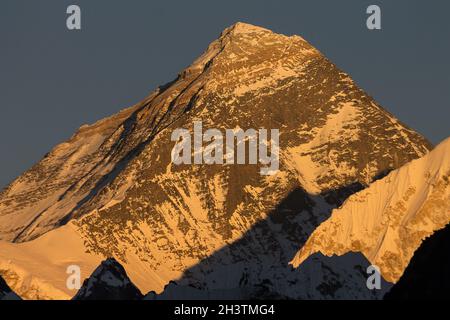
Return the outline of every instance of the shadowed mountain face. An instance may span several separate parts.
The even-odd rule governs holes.
[[[184,300],[189,299],[198,300],[256,300],[273,299],[277,300],[296,299],[379,299],[393,286],[381,277],[381,289],[368,289],[367,284],[368,275],[367,268],[370,264],[361,254],[352,253],[339,257],[330,258],[319,254],[312,257],[305,262],[301,270],[285,267],[283,271],[279,268],[278,273],[288,277],[285,279],[281,278],[271,279],[269,273],[266,278],[260,278],[255,282],[249,267],[239,268],[232,265],[224,265],[218,262],[233,253],[240,244],[236,244],[230,248],[221,250],[210,258],[205,259],[196,266],[187,270],[183,277],[169,283],[160,294],[153,292],[147,294],[143,299],[150,300]],[[233,287],[219,286],[223,282],[229,280],[237,275],[239,281]],[[212,271],[215,267],[220,271]],[[268,263],[271,259],[266,259]]]
[[[72,300],[139,300],[143,297],[141,293],[129,279],[123,267],[118,262],[111,258],[104,261],[100,265],[89,278],[85,280],[82,286],[76,295]]]
[[[302,245],[308,236],[320,223],[325,217],[311,215],[308,220],[294,221],[299,215],[298,208],[312,211],[314,206],[325,198],[329,199],[344,198],[346,193],[356,192],[361,186],[350,186],[331,194],[312,196],[299,189],[294,191],[271,212],[268,218],[257,223],[238,240],[217,251],[194,266],[186,270],[181,278],[168,284],[160,295],[150,291],[145,298],[150,300],[187,299],[379,299],[392,285],[382,279],[381,290],[369,290],[366,285],[368,274],[366,270],[370,264],[362,254],[348,254],[342,257],[326,257],[320,254],[310,257],[299,270],[288,265],[297,250],[295,243]],[[296,238],[287,235],[306,235]]]
[[[26,283],[26,275],[32,274],[68,294],[60,284],[68,251],[72,262],[83,263],[88,257],[97,257],[84,265],[90,273],[103,257],[113,257],[122,263],[133,281],[144,293],[153,290],[160,293],[168,282],[183,277],[184,283],[214,290],[233,290],[247,281],[247,287],[257,287],[272,278],[271,292],[288,297],[321,297],[320,282],[310,294],[306,287],[298,289],[308,279],[330,267],[325,263],[305,274],[289,271],[288,262],[314,229],[351,194],[363,188],[381,175],[425,154],[432,147],[424,138],[402,124],[356,86],[354,82],[301,37],[280,35],[259,27],[238,23],[225,30],[192,65],[183,71],[176,80],[160,88],[139,104],[91,126],[84,126],[67,142],[58,146],[39,163],[16,180],[0,194],[0,239],[18,244],[0,243],[0,266],[18,252],[25,258],[3,265],[16,270],[17,285]],[[195,119],[203,121],[203,129],[279,129],[280,171],[273,176],[260,175],[261,165],[174,165],[171,161],[172,142],[171,135],[176,129],[184,128],[192,132]],[[36,251],[54,263],[57,281],[37,269],[30,271],[23,261],[27,261],[24,249]],[[46,252],[44,239],[62,239],[70,237],[73,248],[65,252]],[[339,281],[342,287],[351,288],[354,281],[351,271]],[[365,297],[372,294],[356,290],[349,295]],[[213,259],[214,271],[208,270],[207,265]],[[336,298],[344,294],[335,290]]]
[[[20,300],[20,297],[15,294],[9,287],[2,277],[0,277],[0,300]]]
[[[386,294],[385,299],[390,300],[419,299],[450,299],[450,224],[443,229],[438,231],[429,238],[424,241],[420,247],[415,253],[410,263],[406,269],[403,275],[391,290]]]

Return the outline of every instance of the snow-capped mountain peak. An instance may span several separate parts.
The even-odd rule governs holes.
[[[90,275],[101,259],[112,256],[123,265],[132,280],[142,292],[161,292],[169,281],[183,277],[183,284],[224,292],[241,288],[243,282],[247,283],[245,290],[262,286],[272,293],[291,298],[334,296],[372,297],[371,293],[358,290],[364,279],[349,261],[337,274],[330,274],[332,261],[315,261],[310,271],[294,272],[287,264],[298,248],[323,220],[350,195],[392,170],[427,153],[432,147],[421,135],[408,128],[382,108],[344,73],[301,37],[281,35],[259,27],[238,23],[224,31],[192,65],[183,70],[175,80],[159,88],[138,104],[91,126],[85,126],[70,140],[58,146],[40,162],[16,180],[0,194],[0,240],[0,269],[13,270],[18,294],[40,291],[41,296],[66,297],[72,293],[62,286],[67,261],[81,265],[84,276]],[[218,165],[174,165],[170,156],[174,143],[170,138],[174,130],[183,128],[193,133],[193,121],[202,121],[204,129],[278,129],[280,133],[279,150],[280,170],[273,176],[260,176],[260,164]],[[311,270],[319,268],[324,278],[314,277]],[[338,285],[323,285],[331,276]],[[59,248],[58,243],[67,243],[71,250]],[[26,285],[31,283],[38,290],[28,290]],[[35,261],[35,252],[39,252],[39,261]]]

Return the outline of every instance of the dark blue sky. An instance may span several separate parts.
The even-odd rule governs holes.
[[[190,1],[98,0],[1,0],[0,5],[0,149],[0,187],[5,185],[37,161],[56,144],[70,137],[80,125],[93,122],[141,100],[157,86],[173,79],[179,71],[191,63],[224,28],[238,21],[246,22],[265,27],[280,33],[301,35],[351,76],[361,87],[398,118],[436,143],[449,136],[450,102],[450,0],[423,1],[405,0],[370,1],[360,0],[262,1],[236,0],[218,1],[194,0]],[[371,4],[378,4],[382,10],[382,31],[369,31],[366,27],[366,7]],[[78,4],[82,10],[82,31],[66,30],[66,9],[69,4]]]

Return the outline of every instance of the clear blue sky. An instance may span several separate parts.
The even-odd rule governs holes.
[[[224,28],[238,21],[259,25],[280,33],[301,35],[320,50],[337,65],[352,76],[361,87],[398,118],[436,143],[450,135],[450,25],[448,18],[450,11],[450,0],[425,1],[405,0],[370,1],[360,0],[262,1],[236,0],[218,1],[194,0],[190,1],[98,0],[1,0],[0,5],[0,149],[0,188],[5,185],[37,161],[56,144],[70,137],[80,125],[93,122],[139,101],[157,86],[173,79],[179,71],[191,63]],[[69,4],[78,4],[82,10],[82,31],[73,32],[66,30],[66,9]],[[366,9],[369,4],[378,4],[382,10],[382,31],[370,31],[365,27]]]

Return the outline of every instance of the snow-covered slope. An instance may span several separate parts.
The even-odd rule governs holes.
[[[101,263],[101,264],[88,279],[85,280],[82,286],[76,295],[72,300],[139,300],[144,297],[141,293],[129,279],[123,267],[113,258],[109,258]]]
[[[298,286],[318,273],[312,269],[305,273],[290,270],[288,263],[298,248],[324,219],[351,194],[359,190],[381,175],[427,153],[431,146],[423,137],[402,124],[360,89],[352,80],[301,37],[280,35],[263,28],[237,23],[224,31],[193,64],[181,72],[176,80],[159,88],[141,103],[115,116],[83,128],[69,141],[57,147],[37,165],[14,182],[0,196],[0,240],[0,267],[0,272],[18,293],[36,297],[67,297],[65,268],[69,262],[84,263],[82,272],[87,277],[103,258],[113,257],[124,266],[132,281],[144,292],[161,292],[167,283],[184,275],[187,270],[196,270],[183,280],[205,289],[228,290],[238,288],[241,277],[250,273],[249,286],[255,287],[267,279],[274,279],[268,290],[289,297],[322,297],[330,290],[321,290],[321,279],[315,279],[311,288]],[[272,176],[260,176],[260,165],[177,165],[171,164],[172,132],[180,127],[192,131],[193,120],[202,120],[204,129],[280,129],[280,171]],[[341,287],[354,287],[354,267],[333,276]],[[191,268],[220,250],[214,257],[217,274],[206,268]],[[65,237],[71,239],[65,250],[54,250],[43,239],[52,239],[51,243],[65,243]],[[322,261],[314,268],[322,270],[333,270],[332,261]],[[364,297],[365,293],[356,290],[349,295]],[[16,276],[5,276],[12,271]],[[235,274],[227,278],[222,274]]]
[[[79,266],[82,279],[87,278],[98,265],[102,261],[103,257],[93,254],[87,253],[83,241],[78,232],[75,224],[70,223],[31,241],[18,244],[0,241],[0,274],[17,293],[24,299],[69,299],[73,297],[76,292],[67,288],[66,281],[68,277],[67,268],[72,265]]]
[[[293,266],[297,267],[312,254],[320,252],[328,256],[344,254],[348,252],[361,252],[374,264],[380,267],[382,275],[389,281],[396,282],[402,274],[414,253],[424,239],[445,226],[450,222],[450,137],[428,154],[421,158],[413,161],[390,173],[387,177],[375,182],[368,188],[350,197],[341,208],[334,210],[331,217],[316,229],[292,261]]]

